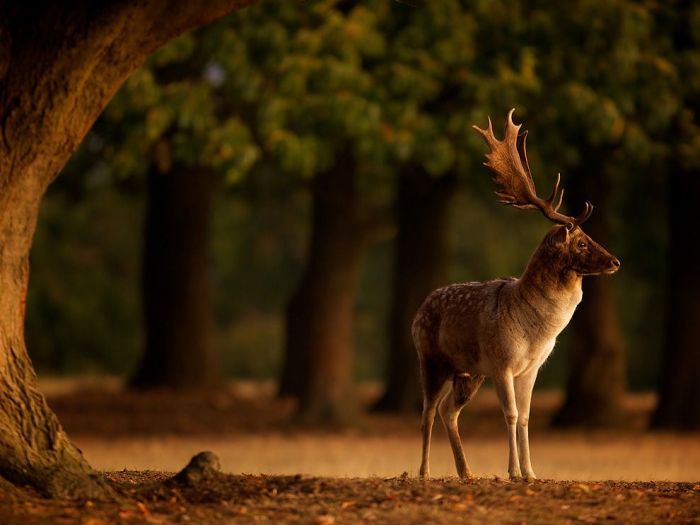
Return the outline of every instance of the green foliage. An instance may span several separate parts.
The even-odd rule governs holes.
[[[37,370],[55,373],[96,372],[129,373],[140,351],[140,315],[138,285],[138,257],[140,238],[131,233],[140,229],[140,199],[111,188],[88,188],[78,200],[66,193],[64,188],[51,192],[44,200],[31,255],[31,278],[27,301],[26,340]]]
[[[256,161],[260,153],[248,128],[237,114],[228,111],[217,89],[219,82],[217,70],[202,56],[201,40],[191,33],[175,40],[156,53],[145,67],[141,68],[130,77],[107,108],[103,117],[96,127],[95,133],[104,135],[109,142],[103,153],[118,177],[143,175],[149,163],[160,154],[159,145],[166,145],[166,159],[157,158],[166,165],[175,162],[187,165],[207,167],[221,173],[232,183],[239,181]]]
[[[277,2],[266,2],[240,12],[218,25],[211,36],[231,43],[222,49],[215,45],[213,59],[226,73],[222,87],[231,105],[247,116],[246,120],[263,152],[283,173],[306,179],[331,168],[339,157],[349,148],[362,161],[371,161],[373,150],[368,146],[379,127],[381,109],[371,96],[375,89],[374,80],[362,65],[381,53],[384,45],[382,36],[375,28],[375,16],[365,8],[354,9],[347,17],[333,8],[335,2],[317,1],[301,6],[290,4],[281,9]],[[227,38],[228,33],[234,34],[237,38]]]

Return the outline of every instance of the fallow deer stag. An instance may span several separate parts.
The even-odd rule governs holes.
[[[537,196],[526,156],[526,132],[519,133],[520,126],[513,123],[511,109],[506,123],[504,140],[498,140],[494,135],[490,119],[487,130],[473,127],[483,137],[490,149],[484,164],[493,171],[500,202],[522,209],[538,209],[556,225],[551,228],[535,251],[520,278],[509,278],[449,285],[431,293],[418,310],[412,326],[412,334],[418,354],[424,396],[422,420],[423,447],[420,476],[428,479],[431,436],[436,410],[440,413],[452,447],[458,475],[462,478],[472,477],[462,446],[457,424],[459,413],[474,395],[488,375],[493,380],[507,425],[509,441],[509,458],[508,471],[511,479],[535,480],[529,453],[528,424],[532,391],[538,371],[553,349],[557,336],[569,322],[582,296],[582,276],[613,273],[619,269],[620,262],[581,230],[580,225],[590,217],[594,206],[586,202],[584,211],[576,218],[559,213],[563,195],[558,175],[550,198],[545,200]]]

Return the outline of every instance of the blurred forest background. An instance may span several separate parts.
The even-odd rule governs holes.
[[[298,398],[303,413],[315,420],[342,420],[357,411],[353,387],[359,380],[380,380],[387,388],[374,408],[406,412],[418,408],[417,365],[408,329],[413,314],[430,290],[451,282],[519,274],[549,226],[541,215],[497,205],[489,173],[482,165],[485,148],[470,125],[484,126],[490,114],[498,133],[510,108],[529,131],[529,160],[540,195],[547,195],[558,171],[562,173],[568,211],[575,215],[587,199],[597,207],[585,230],[622,260],[622,271],[613,277],[587,278],[582,304],[540,376],[538,387],[566,389],[566,401],[554,419],[561,424],[609,425],[616,419],[625,390],[659,390],[661,405],[654,420],[659,426],[700,427],[699,288],[692,274],[699,266],[697,234],[689,217],[700,189],[700,7],[689,2],[583,1],[557,3],[530,1],[427,2],[419,8],[398,2],[317,0],[304,2],[262,2],[169,43],[132,75],[110,104],[44,200],[32,254],[26,337],[33,360],[41,374],[113,374],[125,376],[132,388],[211,389],[231,378],[276,379],[281,393]]]

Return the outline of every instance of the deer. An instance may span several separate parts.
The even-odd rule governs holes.
[[[538,371],[553,350],[557,337],[569,322],[582,298],[582,278],[589,275],[612,274],[619,270],[621,262],[582,231],[581,226],[592,214],[593,205],[587,201],[581,214],[573,218],[560,212],[564,191],[560,186],[561,176],[557,176],[551,196],[545,200],[537,195],[526,154],[527,131],[520,133],[521,124],[515,125],[512,119],[514,109],[508,113],[503,141],[495,138],[490,117],[487,130],[473,126],[489,147],[484,164],[492,171],[499,202],[521,209],[537,209],[554,224],[534,252],[520,277],[501,278],[483,282],[465,282],[442,287],[429,294],[416,313],[411,330],[419,361],[420,377],[423,392],[422,431],[422,458],[419,473],[421,479],[430,478],[429,456],[434,418],[439,412],[451,445],[458,477],[471,480],[472,475],[465,456],[458,428],[458,418],[461,411],[477,392],[487,376],[492,379],[506,423],[509,447],[508,473],[511,480],[533,481],[537,478],[531,465],[528,431],[531,398]]]

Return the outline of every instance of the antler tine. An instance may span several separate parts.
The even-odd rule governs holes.
[[[482,129],[475,125],[471,127],[478,132],[485,140],[492,150],[494,145],[498,142],[495,136],[493,131],[492,122],[489,115],[488,120],[488,126],[486,129]]]
[[[585,210],[574,220],[574,224],[579,225],[579,226],[589,219],[593,211],[594,207],[589,201],[586,201],[585,206]]]
[[[557,195],[559,188],[561,180],[561,176],[558,172],[556,181],[551,194],[547,201],[549,204],[553,204],[557,197]]]
[[[560,193],[557,205],[554,207],[554,211],[558,212],[563,202],[564,193],[565,189],[564,191],[563,187]]]
[[[561,180],[561,176],[558,172],[556,181],[551,194],[546,202],[551,206],[552,206],[555,212],[558,212],[562,204],[563,200],[564,193],[564,189],[562,188],[560,193],[559,190]]]
[[[474,125],[473,128],[484,138],[490,150],[486,157],[484,164],[494,172],[494,180],[499,187],[496,193],[501,203],[512,205],[517,208],[538,208],[547,218],[556,223],[575,226],[581,224],[590,217],[593,207],[588,201],[584,211],[576,218],[566,216],[558,211],[563,202],[564,188],[560,190],[561,176],[558,174],[551,196],[546,201],[537,196],[535,186],[532,178],[526,153],[527,130],[519,134],[521,125],[517,125],[513,122],[512,117],[515,110],[511,108],[506,119],[504,136],[503,140],[497,140],[493,132],[491,118],[488,119],[488,128],[484,130]]]
[[[508,113],[507,118],[506,126],[506,130],[510,127],[514,127],[518,129],[522,126],[520,125],[515,125],[512,119],[512,115],[514,114],[515,108],[511,108]]]

